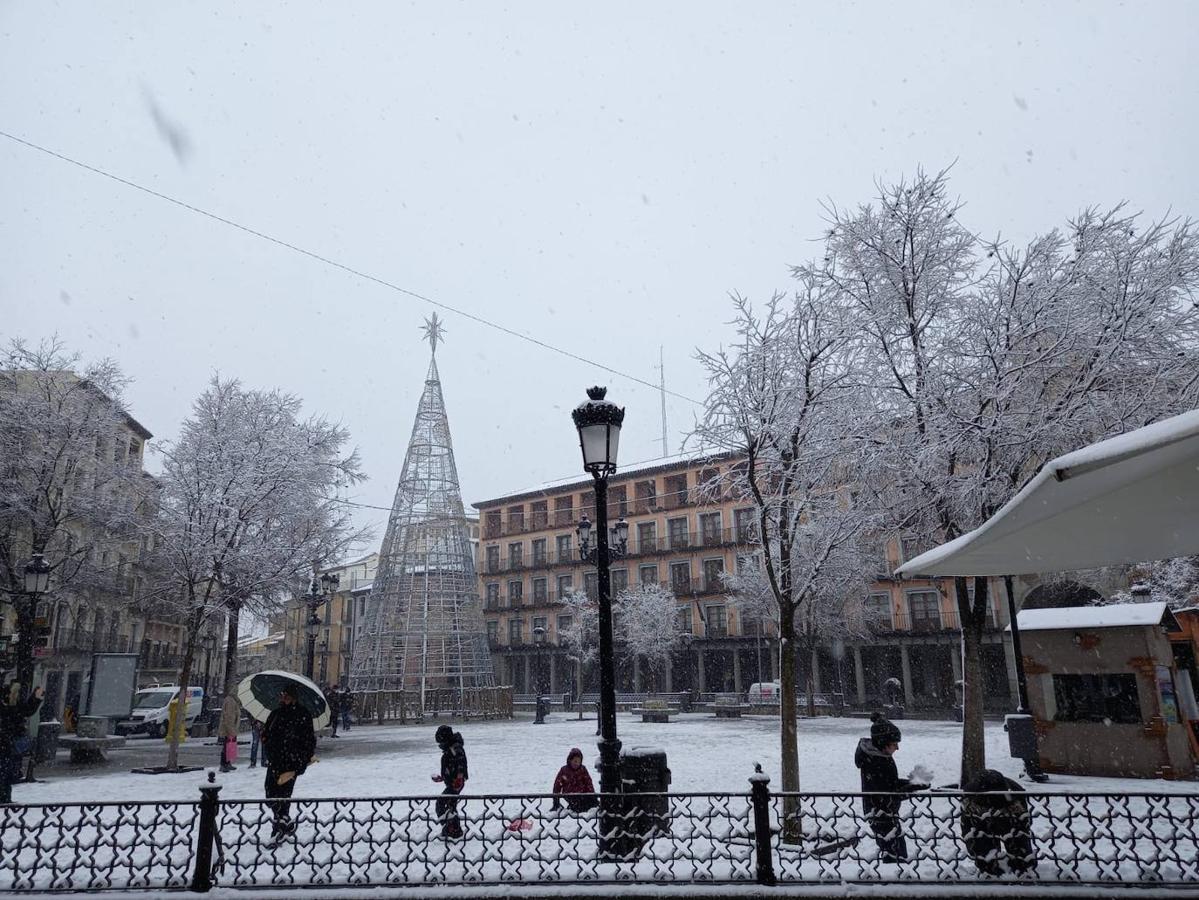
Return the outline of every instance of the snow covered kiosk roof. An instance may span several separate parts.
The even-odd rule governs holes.
[[[1051,460],[1016,496],[978,529],[915,557],[897,569],[899,576],[1000,576],[1076,570],[1199,554],[1199,528],[1195,528],[1195,512],[1199,507],[1199,413],[1197,409],[1085,447]]]
[[[1179,630],[1178,624],[1165,602],[1119,604],[1106,606],[1071,607],[1048,609],[1023,610],[1016,614],[1020,632],[1040,630],[1079,630],[1112,627],[1164,626],[1171,631]]]

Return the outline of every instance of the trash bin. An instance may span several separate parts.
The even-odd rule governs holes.
[[[633,748],[622,752],[621,765],[622,784],[625,794],[662,794],[658,796],[627,797],[625,813],[629,833],[643,839],[671,833],[669,797],[665,796],[671,782],[671,774],[667,764],[667,755],[663,749]]]
[[[39,764],[54,760],[58,749],[58,741],[62,727],[62,723],[56,720],[40,721],[33,751],[35,763]]]
[[[1038,752],[1033,716],[1025,714],[1010,714],[1005,717],[1004,729],[1008,733],[1010,757],[1023,760],[1036,759]]]
[[[540,695],[536,698],[535,717],[534,724],[544,724],[546,715],[548,714],[550,707],[550,698]]]

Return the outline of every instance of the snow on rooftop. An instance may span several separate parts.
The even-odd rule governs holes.
[[[1151,602],[1085,607],[1072,607],[1052,609],[1021,610],[1017,619],[1020,630],[1047,630],[1096,628],[1128,626],[1152,626],[1160,624],[1167,613],[1167,604],[1163,602]]]

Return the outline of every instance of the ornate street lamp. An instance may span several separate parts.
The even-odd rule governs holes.
[[[602,795],[616,795],[622,792],[620,765],[621,742],[617,738],[614,662],[610,577],[611,548],[607,520],[607,480],[616,470],[619,438],[625,411],[606,399],[606,387],[593,387],[587,390],[588,399],[573,410],[572,417],[578,432],[585,470],[594,477],[596,523],[594,529],[595,547],[591,548],[593,527],[584,515],[577,528],[581,558],[595,561],[597,569],[600,681],[600,791]],[[617,811],[609,800],[601,806],[601,835],[614,834],[619,825],[611,819]],[[629,526],[622,519],[613,530],[616,547],[623,553]],[[600,855],[607,856],[618,850],[620,842],[600,837]]]
[[[24,588],[26,593],[35,599],[48,590],[51,568],[42,553],[34,553],[24,568]]]
[[[338,574],[325,573],[318,578],[315,573],[310,583],[309,593],[304,598],[307,604],[308,616],[306,621],[307,639],[306,675],[311,681],[314,675],[315,651],[318,631],[322,621],[317,611],[337,589],[339,582]]]

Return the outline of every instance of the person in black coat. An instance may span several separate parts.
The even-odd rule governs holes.
[[[1022,786],[995,770],[985,769],[963,785],[961,821],[962,836],[968,852],[981,872],[995,876],[1004,874],[1000,864],[1006,854],[1008,867],[1013,873],[1024,874],[1036,866],[1036,856],[1033,848],[1031,818],[1025,791]]]
[[[268,759],[265,781],[265,796],[276,801],[270,804],[275,818],[272,834],[275,839],[294,832],[295,824],[290,817],[290,801],[297,778],[304,773],[315,752],[315,737],[312,715],[297,702],[298,688],[293,684],[287,684],[281,689],[279,706],[270,713],[263,728],[262,744]]]
[[[330,714],[330,722],[332,729],[331,737],[336,739],[339,725],[341,694],[337,686],[335,685],[326,692],[326,699]]]
[[[442,837],[456,839],[464,836],[457,810],[457,800],[452,798],[460,794],[468,777],[468,768],[462,735],[456,732],[448,725],[442,725],[436,730],[435,739],[442,752],[440,764],[440,774],[432,777],[433,782],[444,783],[443,798],[436,802],[436,813],[442,824]]]
[[[901,737],[900,729],[876,711],[872,716],[871,736],[860,740],[855,753],[855,764],[861,773],[861,789],[863,793],[875,792],[892,796],[863,796],[863,812],[875,836],[884,862],[901,862],[907,860],[907,848],[898,813],[902,799],[901,794],[927,789],[930,785],[913,783],[908,779],[900,778],[893,756],[898,748]]]
[[[35,688],[31,695],[23,701],[19,701],[20,685],[13,681],[0,707],[0,803],[7,804],[11,802],[12,785],[21,780],[21,760],[28,747],[26,720],[40,708],[44,693],[41,687]]]

